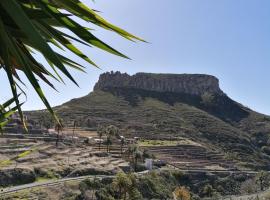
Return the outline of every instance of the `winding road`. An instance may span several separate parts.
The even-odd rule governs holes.
[[[88,176],[82,176],[78,177],[66,178],[55,180],[48,181],[42,182],[36,182],[28,184],[27,184],[1,189],[0,193],[0,197],[1,196],[5,194],[8,194],[17,192],[23,190],[38,187],[46,187],[51,186],[58,185],[62,183],[73,181],[83,180],[89,178],[91,179],[96,178],[102,179],[103,178],[112,178],[115,176],[103,175],[90,175]]]

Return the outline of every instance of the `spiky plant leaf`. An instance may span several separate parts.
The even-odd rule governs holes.
[[[140,38],[135,36],[103,19],[97,12],[84,4],[79,0],[4,0],[0,2],[0,68],[6,72],[17,107],[23,121],[23,118],[18,97],[19,83],[25,84],[21,80],[17,72],[22,71],[25,75],[49,111],[53,115],[57,122],[59,122],[44,94],[38,80],[42,80],[54,89],[51,79],[55,79],[60,82],[63,82],[63,78],[59,71],[73,82],[77,84],[69,71],[69,67],[84,72],[84,67],[66,57],[64,51],[68,50],[95,67],[98,67],[92,60],[73,44],[74,41],[79,42],[84,45],[97,47],[112,54],[125,58],[129,58],[99,39],[92,33],[92,29],[83,26],[74,20],[74,17],[81,20],[91,23],[104,29],[112,31],[129,40],[145,41]],[[45,66],[38,62],[32,54],[36,51],[41,53],[47,61],[48,66]],[[70,30],[75,36],[66,33]],[[51,43],[56,48],[51,48]],[[60,54],[58,50],[63,50]]]
[[[2,106],[0,103],[0,133],[2,133],[4,126],[10,121],[10,117],[17,111],[18,107],[16,106],[11,106],[14,104],[15,100],[14,98],[13,98],[9,100],[2,104]],[[8,108],[11,107],[13,108]],[[20,104],[19,106],[21,106]]]

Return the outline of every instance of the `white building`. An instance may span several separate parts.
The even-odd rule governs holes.
[[[152,170],[153,168],[153,159],[145,159],[145,166],[148,170]]]

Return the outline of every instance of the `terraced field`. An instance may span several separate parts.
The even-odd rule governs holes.
[[[98,138],[96,131],[90,130],[85,129],[87,128],[74,127],[76,128],[70,127],[65,127],[63,131],[63,133],[65,136],[69,136],[84,137],[93,137]]]
[[[7,135],[0,138],[0,171],[5,170],[18,168],[25,169],[36,172],[37,171],[42,171],[42,173],[53,173],[63,177],[64,176],[68,176],[87,175],[93,173],[101,174],[112,173],[120,170],[120,168],[128,166],[128,163],[119,157],[112,155],[109,156],[104,153],[102,153],[97,149],[97,145],[87,144],[80,142],[74,143],[61,140],[57,148],[56,146],[54,136],[38,135],[33,135],[21,136],[24,138],[19,138],[12,135]],[[101,147],[105,150],[105,145]]]
[[[153,146],[143,147],[147,149],[159,159],[165,161],[170,164],[178,168],[188,170],[230,170],[235,169],[235,163],[231,161],[224,158],[224,155],[213,151],[211,152],[202,146],[193,145],[189,144],[178,144],[180,145],[168,146]]]

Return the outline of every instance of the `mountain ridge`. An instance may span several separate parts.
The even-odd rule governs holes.
[[[150,91],[162,92],[166,92],[185,93],[193,95],[201,95],[206,92],[218,94],[224,94],[219,87],[219,80],[215,77],[210,75],[200,74],[165,74],[143,73],[141,72],[131,76],[126,73],[122,73],[118,71],[116,72],[109,72],[101,74],[98,81],[94,86],[94,90],[101,90],[109,88],[128,88],[145,90]]]

